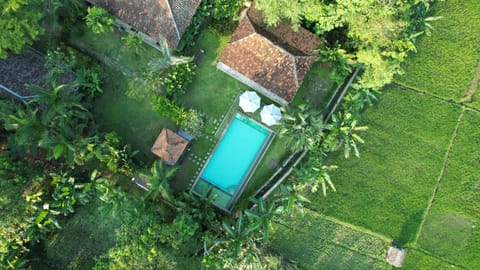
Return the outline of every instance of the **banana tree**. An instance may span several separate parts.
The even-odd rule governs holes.
[[[214,246],[211,248],[219,247],[219,254],[221,257],[225,268],[246,269],[254,269],[261,265],[259,255],[261,251],[259,249],[257,245],[258,238],[255,233],[258,231],[258,227],[255,225],[247,222],[243,217],[243,213],[241,213],[234,224],[225,221],[221,224],[225,232],[225,236],[214,240]]]
[[[272,201],[266,201],[262,198],[259,199],[251,198],[251,202],[254,203],[254,207],[248,210],[244,210],[245,215],[247,216],[252,226],[263,232],[263,241],[267,244],[269,241],[269,235],[273,228],[271,223],[274,216],[280,212],[277,208],[277,205]]]
[[[328,165],[323,165],[323,161],[322,157],[316,156],[310,156],[307,162],[300,167],[295,169],[292,177],[296,182],[296,186],[298,190],[302,190],[309,189],[309,192],[316,193],[321,186],[323,195],[326,196],[327,189],[328,187],[335,191],[337,191],[330,177],[329,172],[333,170],[339,168],[334,165],[326,166]]]
[[[366,126],[357,126],[357,121],[350,112],[344,112],[332,116],[332,121],[334,128],[332,132],[331,136],[334,136],[340,140],[342,145],[343,145],[345,158],[349,158],[352,150],[353,150],[356,157],[361,157],[358,148],[357,143],[364,143],[364,140],[355,133],[361,131],[365,131],[369,128]]]
[[[311,109],[303,103],[296,108],[289,107],[287,108],[282,108],[283,113],[279,135],[282,136],[287,136],[289,139],[289,145],[292,151],[296,151],[314,148],[321,140],[325,135],[325,131],[329,129],[329,125],[323,122],[323,118],[320,113]]]
[[[158,202],[161,198],[173,204],[174,200],[169,183],[169,181],[175,174],[179,167],[167,167],[163,161],[157,160],[152,166],[149,175],[143,175],[146,179],[148,188],[150,191],[145,198],[153,202]]]

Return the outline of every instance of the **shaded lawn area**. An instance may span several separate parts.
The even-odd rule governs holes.
[[[271,248],[282,255],[298,264],[301,269],[393,269],[385,261],[385,255],[389,244],[383,240],[373,236],[333,222],[310,210],[305,210],[305,214],[297,213],[292,217],[285,217],[279,220],[274,223],[274,229],[271,239]]]
[[[41,261],[38,265],[35,265],[36,269],[91,269],[95,264],[94,258],[108,252],[109,249],[114,246],[116,241],[115,230],[121,227],[122,222],[120,219],[109,216],[105,217],[99,213],[98,208],[103,202],[96,201],[79,208],[73,216],[62,226],[63,228],[46,240],[44,246],[45,251]]]
[[[457,101],[459,101],[464,94],[471,79],[476,67],[480,49],[480,21],[478,18],[480,15],[480,1],[476,0],[465,0],[461,1],[446,1],[438,2],[434,9],[434,16],[442,16],[443,18],[431,23],[435,28],[431,36],[425,36],[417,43],[418,53],[413,55],[404,63],[403,67],[406,72],[403,76],[396,78],[396,81],[406,86],[428,92],[438,96]]]
[[[79,49],[103,62],[105,79],[104,87],[104,93],[95,100],[94,116],[102,131],[108,132],[114,131],[122,137],[125,143],[130,144],[134,150],[139,150],[141,160],[150,161],[156,157],[150,153],[150,148],[163,127],[176,130],[174,123],[170,120],[159,115],[152,108],[149,97],[150,93],[141,81],[137,81],[147,66],[148,62],[154,58],[164,57],[159,51],[145,44],[140,45],[138,55],[134,49],[125,47],[125,42],[120,39],[128,34],[125,32],[115,31],[111,33],[95,34],[89,30],[83,24],[77,26],[82,30],[82,34],[71,38],[70,43]]]
[[[156,157],[151,153],[150,149],[162,128],[166,127],[176,131],[176,125],[169,119],[161,116],[153,110],[150,102],[149,93],[143,85],[129,78],[110,68],[106,68],[107,77],[105,83],[103,95],[96,99],[94,112],[96,121],[100,126],[103,131],[114,131],[121,135],[125,143],[131,144],[132,148],[141,152],[140,157],[144,160],[152,160]]]
[[[0,220],[2,221],[0,225],[0,229],[3,230],[8,227],[14,224],[23,223],[28,216],[26,213],[27,205],[25,200],[22,196],[24,189],[24,185],[13,183],[13,179],[5,179],[0,176]]]
[[[222,119],[223,115],[228,111],[234,100],[241,91],[250,90],[249,88],[230,76],[216,68],[217,61],[226,45],[230,39],[230,35],[221,35],[212,28],[208,28],[202,32],[194,49],[195,53],[202,49],[206,52],[200,61],[193,83],[183,98],[183,100],[188,106],[205,113],[210,117],[218,119]]]
[[[335,84],[330,78],[331,69],[327,64],[316,62],[307,74],[304,80],[292,102],[295,105],[308,104],[311,108],[315,108],[320,111],[323,111],[335,89]]]
[[[74,43],[79,42],[94,51],[113,60],[123,67],[128,68],[130,71],[142,74],[150,60],[156,58],[162,58],[162,53],[145,43],[142,43],[138,48],[138,52],[133,48],[127,48],[125,45],[125,41],[120,38],[128,36],[128,33],[124,31],[120,31],[115,28],[115,32],[96,34],[89,30],[84,23],[76,25],[77,26],[81,34],[71,37],[69,42]]]
[[[345,160],[341,150],[329,156],[328,164],[337,164],[340,168],[330,173],[338,192],[329,192],[325,198],[320,193],[309,197],[312,201],[311,207],[322,213],[368,229],[393,239],[396,243],[401,245],[411,241],[414,237],[441,169],[445,153],[456,124],[460,109],[454,105],[425,96],[391,87],[385,90],[379,102],[376,106],[367,109],[363,115],[362,125],[369,125],[369,130],[360,134],[366,143],[360,147],[360,159],[353,157]]]
[[[480,112],[467,111],[464,115],[450,153],[446,171],[442,180],[431,211],[427,218],[419,239],[419,244],[424,248],[459,264],[472,269],[477,268],[480,264],[480,180],[479,176],[480,170]]]

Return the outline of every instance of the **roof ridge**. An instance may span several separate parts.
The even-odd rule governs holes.
[[[172,15],[172,20],[177,36],[178,40],[182,39],[181,38],[180,31],[179,31],[175,17],[175,15],[173,13],[171,6],[169,2],[170,2],[169,0],[165,0],[166,4],[167,2],[168,9],[170,13],[171,17]]]
[[[230,44],[234,44],[240,42],[240,41],[244,41],[244,40],[252,37],[256,34],[258,33],[254,32],[242,38],[230,43]]]
[[[295,56],[293,60],[294,66],[294,72],[295,82],[297,87],[300,87],[300,85],[298,77],[297,64],[295,60]]]

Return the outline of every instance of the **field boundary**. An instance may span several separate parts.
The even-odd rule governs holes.
[[[423,216],[415,237],[414,242],[416,245],[418,242],[418,240],[423,229],[424,224],[428,215],[429,215],[434,200],[439,188],[441,181],[445,174],[446,168],[449,162],[449,158],[451,150],[457,136],[459,127],[462,121],[463,116],[465,112],[465,107],[462,107],[462,110],[457,120],[457,122],[445,154],[443,164],[441,169],[431,196],[426,209]]]
[[[334,223],[351,229],[360,232],[367,234],[374,237],[378,238],[387,243],[392,243],[393,239],[381,234],[372,231],[366,228],[349,223],[346,222],[327,215],[321,214],[318,210],[311,208],[305,206],[306,209],[313,212],[321,218],[327,221],[333,222]]]
[[[406,91],[410,91],[418,94],[427,96],[446,103],[452,104],[456,106],[474,111],[480,113],[480,109],[473,107],[469,104],[455,101],[455,100],[442,97],[413,87],[407,86],[403,84],[398,82],[393,82],[392,85],[397,87],[402,90]]]
[[[351,247],[338,242],[333,241],[329,239],[322,237],[318,237],[319,239],[323,239],[327,242],[334,245],[339,247],[350,251],[360,255],[363,256],[367,257],[374,260],[384,262],[384,260],[379,259],[379,258],[367,253],[364,253],[357,249],[355,249]],[[283,226],[293,231],[303,231],[291,226],[290,226],[284,222],[276,221],[275,223],[278,225]],[[385,249],[385,253],[386,255],[386,251]],[[350,227],[347,228],[351,229]]]
[[[414,246],[405,246],[409,249],[417,251],[429,256],[433,257],[439,260],[447,263],[456,267],[464,269],[470,269],[462,265],[449,260],[434,253],[422,248],[417,245]]]

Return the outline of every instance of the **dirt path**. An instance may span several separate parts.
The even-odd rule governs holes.
[[[469,103],[473,102],[474,97],[478,91],[479,90],[480,82],[480,60],[479,60],[474,74],[472,79],[466,90],[465,94],[464,95],[461,99],[460,101],[463,103]]]

